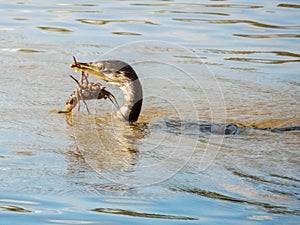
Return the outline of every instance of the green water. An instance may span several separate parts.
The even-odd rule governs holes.
[[[253,132],[237,136],[177,135],[143,124],[168,119],[209,120],[221,122],[232,122],[250,127],[279,127],[300,124],[299,110],[300,88],[299,68],[300,6],[296,1],[205,1],[198,2],[172,1],[117,1],[61,2],[56,0],[51,2],[35,1],[0,1],[0,57],[2,65],[0,87],[0,224],[222,224],[298,224],[300,212],[299,205],[300,172],[299,161],[299,132],[281,133]],[[67,75],[79,76],[68,67],[72,62],[72,56],[83,62],[112,58],[124,60],[132,64],[139,76],[144,90],[144,103],[138,126],[129,127],[111,120],[113,106],[107,101],[89,102],[90,116],[83,107],[80,112],[75,110],[71,116],[49,113],[54,109],[63,109],[66,101],[77,85]],[[122,96],[120,90],[101,81],[121,102]],[[100,81],[90,77],[95,83]]]

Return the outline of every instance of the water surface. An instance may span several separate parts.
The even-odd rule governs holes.
[[[204,1],[200,3],[180,1],[117,1],[61,2],[56,0],[47,3],[40,1],[1,1],[0,46],[2,64],[0,86],[0,221],[4,224],[154,224],[258,224],[297,224],[300,215],[299,202],[299,132],[282,133],[250,132],[237,136],[180,135],[143,125],[166,119],[211,120],[221,122],[231,122],[250,127],[279,127],[300,124],[299,103],[300,89],[299,68],[300,6],[294,1],[251,2],[247,1]],[[113,122],[110,115],[114,109],[108,101],[89,102],[92,114],[88,115],[84,109],[69,116],[50,113],[52,109],[62,109],[65,102],[77,85],[67,76],[74,73],[69,67],[74,54],[79,61],[91,61],[109,58],[117,58],[131,63],[139,75],[144,89],[145,100],[138,126],[129,127]],[[108,85],[108,89],[121,101],[122,96],[118,89]]]

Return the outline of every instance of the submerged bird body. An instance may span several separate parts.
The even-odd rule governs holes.
[[[109,60],[86,63],[77,62],[74,56],[74,62],[69,66],[72,68],[83,72],[87,74],[91,74],[98,78],[118,87],[122,90],[124,95],[123,104],[118,110],[116,114],[122,118],[129,122],[133,122],[137,121],[141,111],[143,100],[143,93],[142,86],[136,73],[130,65],[122,61],[116,60]],[[254,130],[252,128],[240,127],[231,123],[223,123],[204,121],[185,121],[165,120],[160,123],[154,123],[152,125],[166,128],[168,132],[191,134],[207,134],[230,135],[238,134],[246,130]],[[295,126],[276,128],[254,128],[256,130],[275,132],[292,131],[300,131],[300,125]]]

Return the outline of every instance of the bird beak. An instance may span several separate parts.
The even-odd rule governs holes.
[[[76,58],[73,56],[74,61],[70,66],[70,68],[74,69],[74,70],[83,72],[89,74],[91,74],[102,80],[107,81],[109,81],[108,77],[106,76],[105,75],[102,70],[101,70],[99,66],[98,66],[93,63],[87,63],[77,62]]]

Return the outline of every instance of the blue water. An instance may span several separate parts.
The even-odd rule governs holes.
[[[0,1],[0,57],[2,65],[0,84],[0,224],[231,224],[298,224],[300,212],[299,203],[300,173],[299,132],[281,133],[253,132],[237,136],[180,135],[168,133],[163,129],[146,128],[140,124],[168,119],[211,120],[222,122],[232,122],[250,127],[279,127],[300,124],[299,110],[300,88],[299,68],[300,6],[296,1],[202,1],[198,3],[181,1],[101,1],[77,2],[56,0],[51,2],[35,1]],[[72,62],[72,56],[83,62],[109,58],[117,58],[131,63],[141,79],[145,99],[138,127],[128,127],[112,123],[110,115],[113,108],[109,101],[89,102],[92,114],[88,115],[84,108],[79,112],[74,110],[72,116],[50,113],[54,109],[63,109],[65,102],[77,85],[67,76],[75,73],[68,67]],[[121,101],[122,96],[117,88],[107,85],[108,89]],[[89,78],[95,82],[100,80]]]

